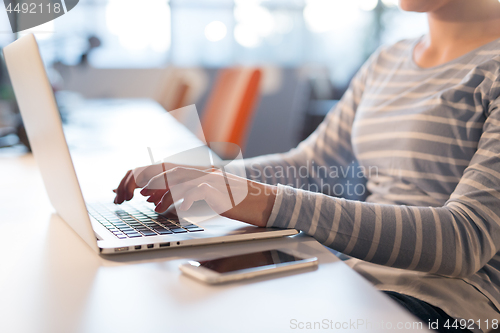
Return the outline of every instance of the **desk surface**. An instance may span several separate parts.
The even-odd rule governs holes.
[[[308,330],[308,325],[325,330],[339,328],[346,331],[363,330],[371,332],[384,332],[399,325],[412,326],[416,320],[379,292],[315,240],[302,235],[296,237],[155,251],[107,256],[98,256],[55,214],[45,193],[40,175],[32,155],[0,155],[0,249],[2,258],[0,268],[0,332],[154,332],[283,332]],[[221,286],[204,285],[180,274],[177,266],[190,258],[208,258],[267,249],[277,247],[291,248],[318,257],[320,264],[317,270],[284,273]],[[144,101],[127,103],[140,111],[143,116],[161,112],[156,104]],[[94,103],[79,109],[79,117],[107,111],[110,107]],[[404,331],[422,331],[417,328]]]

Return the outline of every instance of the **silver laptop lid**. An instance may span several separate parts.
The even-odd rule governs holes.
[[[87,211],[63,131],[60,115],[50,83],[48,79],[35,37],[30,33],[5,47],[3,51],[7,67],[31,146],[42,176],[50,201],[57,212],[72,228],[94,251],[99,252],[96,238]]]

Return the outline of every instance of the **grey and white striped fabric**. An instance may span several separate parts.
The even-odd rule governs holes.
[[[470,288],[464,294],[472,293],[490,306],[488,310],[499,318],[500,298],[500,39],[448,63],[428,69],[419,68],[412,59],[413,48],[418,40],[406,40],[377,51],[358,72],[342,99],[313,134],[289,153],[270,155],[247,160],[247,173],[250,178],[272,184],[281,185],[267,226],[300,229],[330,247],[353,257],[381,265],[393,267],[390,271],[397,275],[406,272],[395,268],[425,272],[414,275],[416,280],[431,276],[441,288]],[[343,199],[326,194],[346,194],[349,188],[342,174],[358,176],[361,171],[367,179],[368,196],[365,202]],[[458,309],[463,305],[451,304],[445,293],[424,296],[421,290],[412,294],[445,309],[449,314],[462,317],[474,314],[474,309]],[[393,275],[391,287],[380,285],[381,289],[399,289]],[[350,189],[359,193],[363,188],[362,184]]]

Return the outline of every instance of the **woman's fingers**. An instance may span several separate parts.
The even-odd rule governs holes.
[[[158,192],[163,192],[161,198],[158,202],[154,202],[156,206],[154,211],[162,213],[166,212],[169,208],[169,207],[173,205],[175,200],[179,200],[183,198],[186,192],[193,187],[190,183],[185,183],[175,186],[175,199],[171,190],[167,191],[155,191]],[[147,191],[152,191],[151,189]]]
[[[167,191],[159,190],[150,194],[149,198],[147,200],[148,202],[152,202],[156,204],[155,205],[158,203],[166,192]]]
[[[147,184],[147,183],[151,177],[148,175],[153,173],[155,169],[150,166],[146,167],[142,167],[134,169],[129,175],[128,180],[125,186],[124,194],[125,200],[132,200],[134,192],[136,188],[142,187],[141,184]]]
[[[183,167],[176,167],[165,172],[159,174],[151,178],[147,184],[147,185],[142,189],[146,191],[151,190],[169,190],[170,186],[174,186],[190,181],[196,180],[196,179],[210,174],[210,173],[195,169]],[[142,190],[140,194],[144,194]]]
[[[181,210],[186,210],[190,208],[194,201],[204,200],[218,213],[222,213],[232,208],[232,203],[228,189],[227,180],[221,172],[208,170],[202,170],[183,167],[177,167],[153,177],[141,191],[141,194],[148,197],[147,201],[155,203],[157,212],[165,212],[174,202],[174,200],[184,199],[184,203],[180,207]],[[228,175],[227,178],[232,179],[233,175]]]
[[[160,201],[156,204],[155,211],[161,213],[165,212],[174,202],[170,191],[167,191],[162,197]]]
[[[185,192],[184,200],[179,207],[179,210],[183,211],[187,211],[192,205],[195,201],[203,200],[207,197],[209,190],[210,185],[206,184],[205,185],[201,184],[200,185]]]
[[[129,179],[130,174],[132,174],[132,170],[128,170],[126,174],[122,179],[117,189],[116,190],[116,194],[114,202],[116,204],[120,204],[124,201],[125,197],[125,190],[128,185]]]
[[[129,178],[125,188],[125,194],[124,196],[126,201],[128,201],[132,199],[134,194],[134,191],[137,187],[133,171],[129,174]]]
[[[195,187],[193,187],[184,193],[184,200],[180,206],[178,210],[184,211],[188,210],[192,206],[195,201],[204,200],[217,214],[221,214],[233,208],[226,191],[221,191],[211,184],[204,182]]]
[[[144,167],[140,167],[132,170],[127,171],[126,175],[122,179],[118,187],[112,191],[116,194],[114,202],[117,204],[120,204],[127,200],[127,201],[132,199],[136,188],[145,186],[150,180],[152,178],[165,170],[173,167],[169,164],[163,163],[165,164],[157,164],[149,166]]]

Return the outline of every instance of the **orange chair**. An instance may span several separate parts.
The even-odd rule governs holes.
[[[262,74],[261,70],[257,68],[246,68],[241,67],[235,68],[222,69],[219,73],[203,113],[201,122],[206,142],[227,142],[237,144],[243,151],[250,125],[252,112],[255,110],[259,95],[259,91]]]

